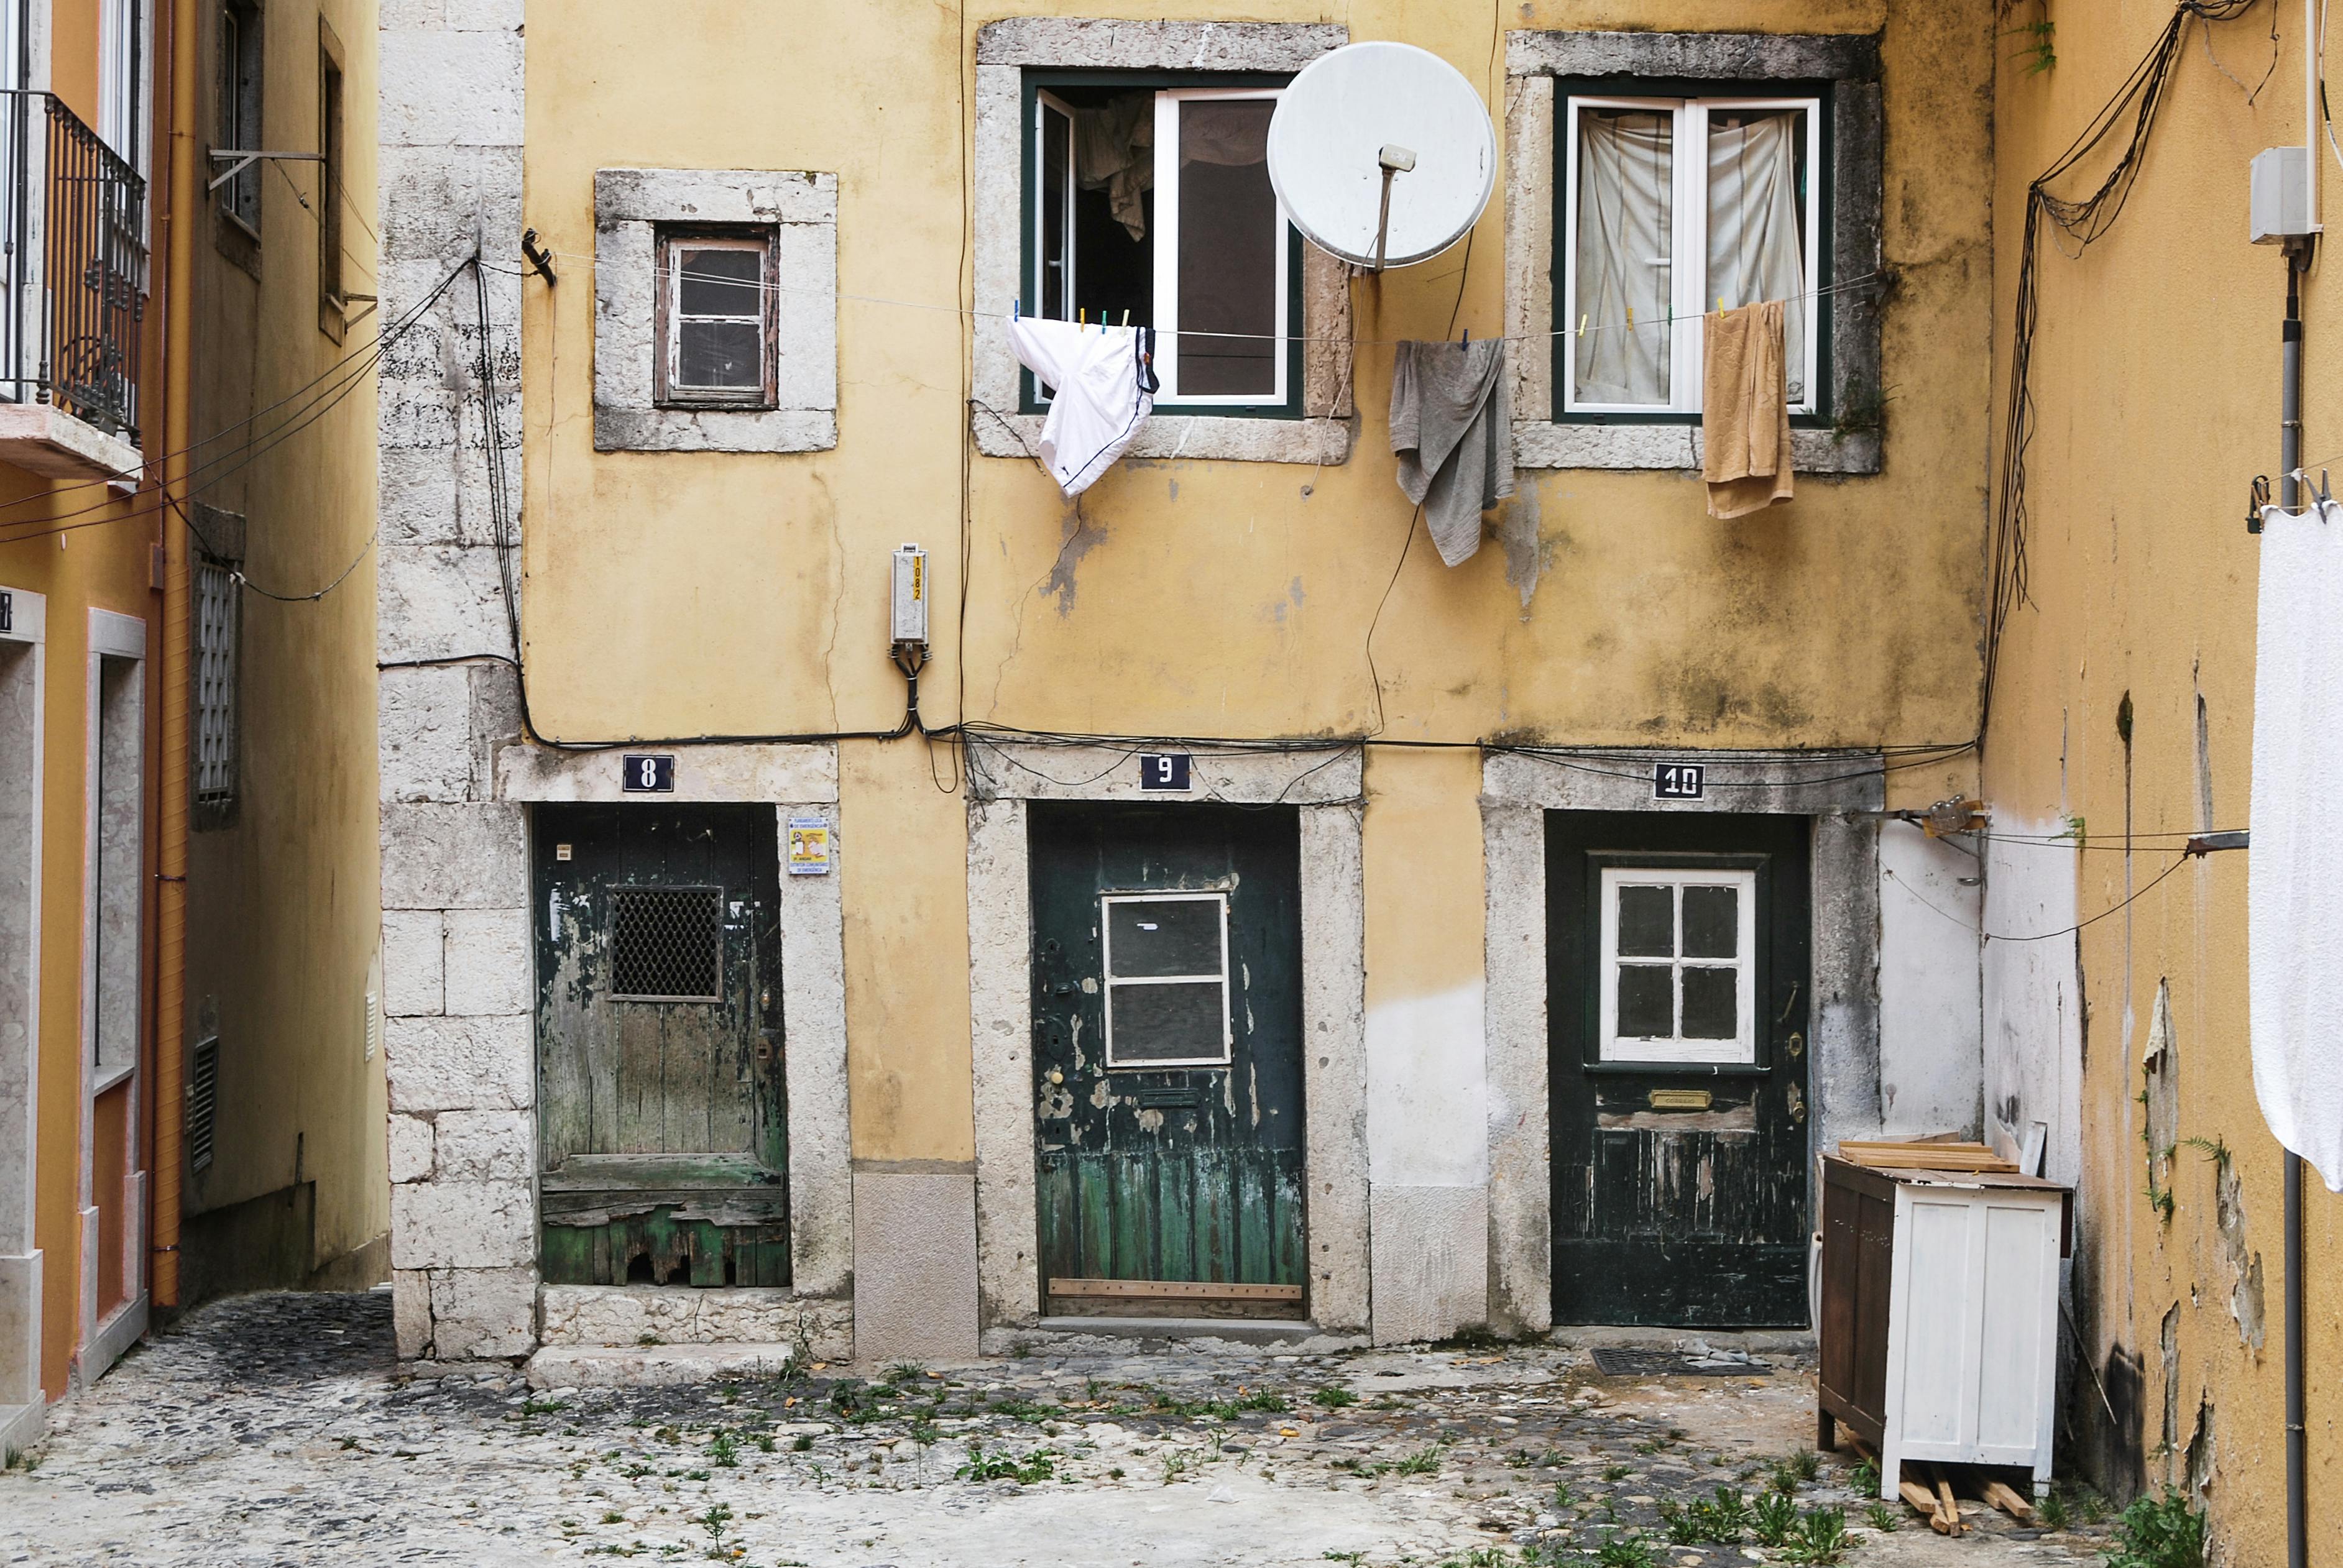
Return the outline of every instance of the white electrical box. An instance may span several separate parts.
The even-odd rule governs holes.
[[[910,643],[925,644],[929,639],[929,589],[926,552],[913,542],[901,545],[891,557],[890,638],[895,644]]]
[[[2267,148],[2253,157],[2250,164],[2250,237],[2254,244],[2273,244],[2307,236],[2318,230],[2309,209],[2308,158],[2311,150],[2298,146]]]

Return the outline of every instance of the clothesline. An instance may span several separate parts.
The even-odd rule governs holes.
[[[991,311],[773,283],[751,283],[737,278],[685,270],[679,276],[693,280],[720,284],[728,287],[815,296],[855,303],[886,306],[983,319],[1009,321],[1012,312]],[[1591,322],[1557,327],[1544,333],[1509,335],[1498,340],[1509,342],[1550,341],[1556,337],[1574,337],[1702,318],[1708,311],[1642,317],[1632,321]],[[1392,347],[1410,339],[1369,339],[1345,337],[1205,331],[1182,328],[1178,335],[1182,338],[1193,337],[1309,344],[1320,343],[1357,347]],[[1885,273],[1875,271],[1852,279],[1781,297],[1782,301],[1819,297],[1883,283]],[[595,257],[582,253],[555,251],[547,253],[562,258],[591,263]],[[518,269],[505,269],[518,276],[531,276]]]

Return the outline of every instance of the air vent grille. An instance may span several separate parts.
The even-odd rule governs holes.
[[[189,1170],[199,1172],[211,1165],[214,1156],[220,1041],[213,1036],[199,1042],[194,1050],[187,1088],[186,1141]]]

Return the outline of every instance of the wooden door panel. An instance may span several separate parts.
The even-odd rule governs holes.
[[[788,1274],[785,1058],[778,999],[779,911],[777,817],[769,807],[632,804],[537,807],[532,836],[538,926],[538,1035],[545,1276],[555,1282],[785,1284]]]
[[[1549,812],[1547,820],[1554,1322],[1701,1327],[1805,1326],[1809,1171],[1805,1113],[1810,935],[1807,819],[1785,815]],[[1748,874],[1755,893],[1754,1062],[1718,1064],[1604,1060],[1600,1046],[1601,873],[1607,867]]]
[[[1139,807],[1036,805],[1031,820],[1035,942],[1033,977],[1041,1267],[1045,1280],[1292,1286],[1268,1305],[1237,1307],[1189,1296],[1164,1311],[1292,1311],[1304,1275],[1302,1223],[1302,1164],[1298,821],[1293,811],[1241,812],[1211,806]],[[1202,951],[1191,939],[1219,917],[1200,914],[1196,902],[1225,897],[1228,1059],[1224,1065],[1106,1065],[1110,997],[1103,899],[1186,894],[1192,901],[1117,906],[1127,938],[1162,930],[1134,969],[1158,985],[1195,985],[1165,953]],[[1134,1310],[1128,1300],[1111,1307],[1053,1301],[1052,1311]],[[1129,1052],[1134,1040],[1118,1034],[1117,1052]],[[1126,1017],[1166,1016],[1135,1006]]]

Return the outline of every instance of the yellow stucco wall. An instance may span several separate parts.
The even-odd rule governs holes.
[[[271,1263],[305,1271],[331,1262],[386,1234],[384,1060],[367,1054],[366,994],[379,928],[374,647],[375,384],[367,375],[309,425],[245,463],[224,460],[196,498],[246,518],[247,575],[276,593],[307,594],[357,568],[320,602],[288,604],[242,595],[237,799],[232,824],[189,833],[187,1042],[197,1042],[205,998],[216,997],[223,1056],[216,1162],[186,1186],[191,1218],[303,1182],[317,1183],[311,1255]],[[327,190],[318,164],[262,165],[257,276],[230,261],[209,197],[196,218],[195,432],[199,438],[268,410],[368,347],[384,324],[369,316],[338,340],[320,327],[317,249]],[[341,45],[344,74],[344,289],[376,294],[376,10],[374,0],[329,0],[321,6],[265,9],[263,116],[270,149],[315,150],[318,144],[320,17]],[[215,16],[204,17],[200,126],[216,125]],[[196,1264],[232,1271],[256,1260],[222,1258]],[[260,415],[251,429],[275,431],[287,414]]]
[[[1586,744],[1858,745],[1966,740],[1975,730],[1987,383],[1990,5],[1850,0],[1796,9],[1763,0],[1715,4],[1140,4],[970,8],[773,5],[748,29],[737,6],[684,0],[647,29],[633,5],[575,3],[529,35],[525,217],[561,257],[562,284],[528,289],[524,334],[528,653],[536,721],[548,736],[582,739],[886,727],[901,714],[902,682],[883,658],[886,551],[906,538],[929,546],[940,617],[921,706],[930,724],[962,717],[1055,731],[1254,736],[1362,732],[1468,742],[1498,734]],[[1355,450],[1338,467],[1179,460],[1123,463],[1071,508],[1032,463],[971,457],[963,407],[970,185],[964,176],[977,29],[1001,15],[1349,22],[1354,39],[1397,37],[1441,53],[1503,107],[1503,28],[1636,27],[1880,32],[1888,121],[1885,250],[1902,278],[1887,315],[1888,460],[1879,477],[1803,480],[1795,504],[1730,526],[1706,519],[1701,487],[1679,474],[1525,473],[1513,508],[1536,508],[1544,572],[1526,607],[1494,545],[1453,572],[1410,528],[1388,453],[1389,347],[1362,341]],[[838,174],[840,290],[839,308],[840,437],[836,450],[801,456],[603,453],[591,448],[593,173],[598,166],[807,168]],[[850,744],[840,763],[855,1149],[860,1158],[968,1157],[965,827],[946,762],[913,742]],[[1371,992],[1376,1003],[1453,987],[1482,967],[1476,769],[1470,752],[1437,759],[1374,758],[1366,774]],[[1362,340],[1500,330],[1506,217],[1495,200],[1469,248],[1354,286]],[[965,655],[957,628],[963,485],[968,500]]]
[[[2077,262],[2044,246],[2032,377],[2040,422],[2028,463],[2030,601],[2009,620],[1983,775],[1998,829],[2079,818],[2108,850],[2069,857],[2078,919],[2112,908],[2171,863],[2169,850],[2118,851],[2121,836],[2247,827],[2258,545],[2243,529],[2248,479],[2278,467],[2278,335],[2286,277],[2279,252],[2247,244],[2247,159],[2263,146],[2302,141],[2300,9],[2282,6],[2276,67],[2258,101],[2245,93],[2272,63],[2268,7],[2187,38],[2147,163],[2118,226]],[[2231,1561],[2252,1565],[2283,1561],[2280,1159],[2254,1101],[2247,1049],[2245,856],[2219,854],[2187,869],[2083,934],[2079,970],[2088,1007],[2082,1088],[2084,1199],[2097,1230],[2078,1259],[2077,1286],[2086,1332],[2100,1356],[2138,1356],[2147,1478],[2182,1477],[2203,1404],[2219,1466],[2208,1498]],[[2055,5],[2056,65],[2040,75],[2006,60],[1998,85],[1997,286],[2005,352],[2027,180],[2058,155],[2148,49],[2171,11],[2160,3],[2062,3]],[[2170,1221],[2152,1209],[2139,1092],[2159,981],[2167,983],[2179,1071],[2177,1135],[2224,1144],[2240,1184],[2242,1257],[2261,1271],[2262,1344],[2250,1346],[2231,1312],[2239,1278],[2217,1212],[2218,1164],[2187,1146],[2172,1161]],[[2336,1402],[2343,1336],[2330,1302],[2343,1261],[2343,1208],[2312,1180],[2306,1207],[2312,1556],[2343,1537],[2333,1501],[2343,1475]],[[2343,296],[2316,272],[2308,286],[2307,452],[2314,458],[2343,447],[2330,346],[2343,325]],[[2166,1373],[2161,1323],[2177,1303],[2177,1382]],[[2167,1386],[2177,1412],[2175,1458],[2161,1453]],[[2057,190],[2079,196],[2100,179],[2104,161]],[[2127,693],[2133,719],[2128,746],[2117,728]],[[2212,821],[2201,819],[2200,786],[2209,789]],[[2207,42],[2243,88],[2205,55]]]

